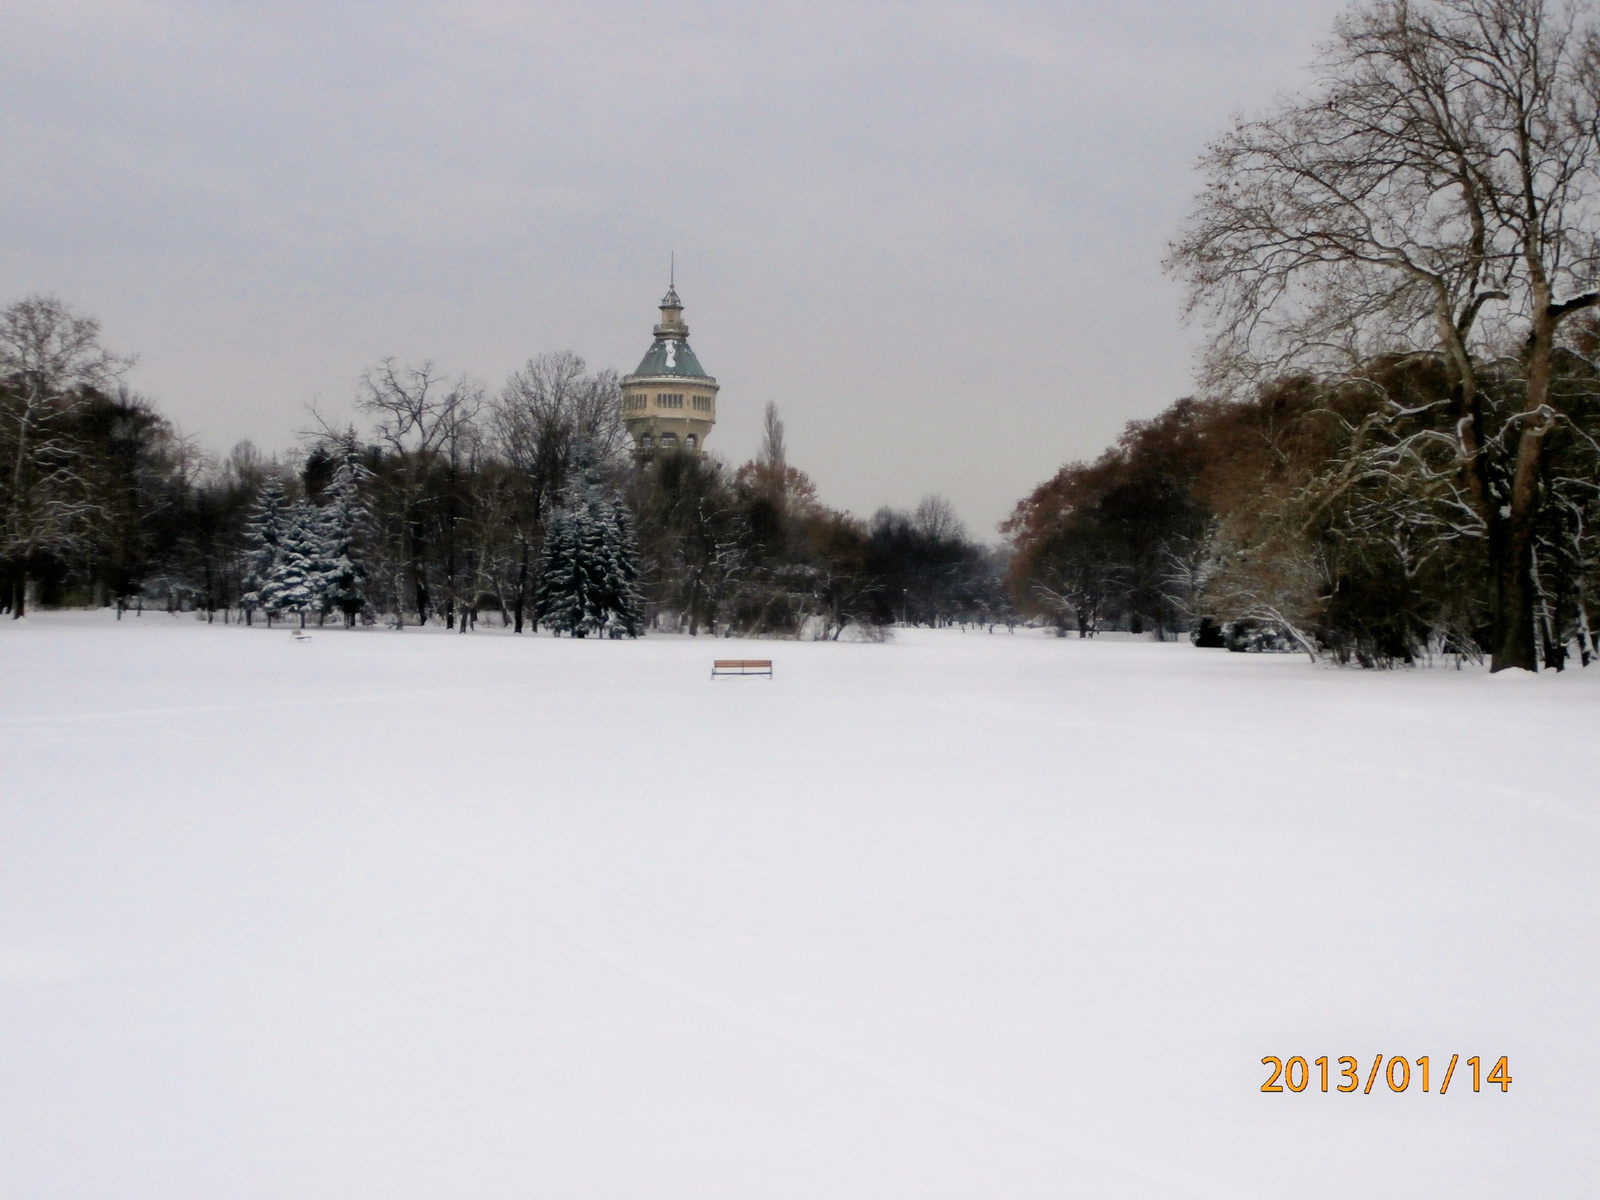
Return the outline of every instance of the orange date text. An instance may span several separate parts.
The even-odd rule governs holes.
[[[1370,1094],[1380,1085],[1395,1093],[1433,1091],[1432,1057],[1424,1056],[1414,1059],[1401,1055],[1387,1056],[1380,1053],[1366,1066],[1363,1058],[1348,1055],[1335,1058],[1325,1055],[1314,1058],[1265,1056],[1260,1062],[1271,1071],[1260,1089],[1263,1093],[1301,1093],[1309,1091]],[[1459,1053],[1451,1056],[1437,1087],[1437,1094],[1446,1095],[1454,1081],[1459,1092],[1469,1071],[1471,1092],[1482,1092],[1485,1084],[1497,1086],[1505,1094],[1513,1081],[1507,1056],[1501,1056],[1485,1074],[1483,1070],[1484,1056],[1472,1056],[1463,1061]],[[1460,1079],[1457,1075],[1458,1066],[1463,1068]]]

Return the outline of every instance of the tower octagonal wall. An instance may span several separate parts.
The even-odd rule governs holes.
[[[716,419],[717,381],[705,372],[688,343],[688,328],[682,317],[683,306],[673,287],[661,301],[661,321],[654,327],[654,342],[636,370],[621,381],[624,425],[633,440],[636,453],[646,457],[662,450],[683,450],[700,455]]]

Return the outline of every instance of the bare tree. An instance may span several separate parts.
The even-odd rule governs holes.
[[[1063,530],[1050,539],[1040,554],[1034,569],[1032,589],[1036,600],[1053,615],[1057,636],[1065,637],[1069,619],[1075,623],[1080,639],[1090,638],[1100,631],[1102,620],[1122,582],[1123,568],[1105,531],[1094,526]]]
[[[425,623],[436,606],[429,568],[434,564],[442,596],[436,597],[450,627],[471,583],[464,570],[462,525],[469,517],[470,498],[467,494],[483,448],[476,422],[485,400],[482,385],[462,375],[451,382],[437,372],[430,360],[414,367],[386,358],[363,376],[357,407],[375,417],[376,430],[390,461],[374,484],[377,502],[373,516],[387,542],[388,586],[400,628],[408,582],[420,623]]]
[[[567,350],[537,355],[509,378],[494,406],[496,430],[506,448],[522,461],[533,462],[541,455],[569,455],[574,438],[588,442],[601,464],[611,464],[621,457],[629,443],[621,418],[620,382],[614,370],[607,369],[590,373],[585,359]]]
[[[601,467],[617,467],[630,443],[621,418],[621,392],[618,374],[608,369],[591,374],[583,357],[564,351],[544,354],[531,359],[513,375],[491,405],[491,419],[496,448],[509,467],[507,508],[514,547],[512,603],[515,631],[521,632],[533,581],[530,577],[546,524],[569,475],[575,445],[581,441],[591,447]]]
[[[917,531],[930,541],[941,542],[954,542],[965,541],[968,536],[967,528],[948,499],[941,495],[932,494],[922,497],[913,515],[913,524]]]
[[[27,607],[31,561],[37,554],[75,549],[88,519],[95,511],[95,498],[69,427],[78,408],[88,401],[88,390],[106,387],[136,360],[110,353],[99,344],[100,322],[77,314],[56,298],[35,295],[8,306],[0,315],[0,449],[6,458],[0,480],[0,563],[10,564],[13,580],[12,617],[23,617]]]
[[[753,492],[770,502],[780,524],[789,513],[791,484],[787,455],[785,426],[775,402],[769,400],[765,407],[761,445],[752,470],[747,472],[745,477]]]
[[[1190,284],[1192,308],[1215,324],[1206,373],[1212,385],[1235,388],[1290,369],[1352,378],[1374,355],[1416,352],[1439,358],[1450,379],[1435,420],[1382,451],[1396,463],[1424,461],[1421,445],[1446,442],[1485,549],[1493,585],[1493,666],[1536,669],[1534,547],[1544,496],[1539,477],[1546,440],[1568,420],[1550,391],[1561,322],[1600,301],[1595,287],[1597,179],[1596,100],[1600,95],[1596,25],[1590,7],[1533,0],[1376,0],[1354,6],[1341,20],[1317,67],[1317,86],[1261,119],[1239,121],[1201,160],[1208,184],[1168,264]],[[1481,389],[1484,364],[1510,355],[1520,373],[1521,403],[1493,411]],[[1411,416],[1392,403],[1388,417]]]
[[[775,402],[768,400],[764,413],[763,436],[759,454],[759,461],[765,466],[780,474],[787,465],[785,431],[784,425]]]
[[[748,501],[757,502],[769,510],[758,523],[771,526],[763,540],[771,542],[773,549],[795,531],[795,523],[820,515],[815,484],[803,470],[788,464],[785,426],[776,403],[769,401],[765,409],[761,446],[756,457],[740,466],[734,478],[734,488]]]

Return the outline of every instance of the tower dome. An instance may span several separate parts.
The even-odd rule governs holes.
[[[717,381],[706,373],[688,343],[688,327],[682,318],[683,306],[673,285],[660,303],[661,320],[654,326],[654,340],[634,372],[622,379],[623,419],[638,454],[647,457],[660,451],[685,451],[700,456],[716,418]]]

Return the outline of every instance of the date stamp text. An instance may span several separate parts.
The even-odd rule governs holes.
[[[1259,1089],[1264,1093],[1302,1093],[1314,1088],[1326,1094],[1331,1090],[1343,1093],[1371,1094],[1380,1080],[1391,1092],[1402,1093],[1412,1090],[1431,1093],[1431,1058],[1425,1055],[1414,1060],[1398,1055],[1387,1058],[1380,1052],[1365,1071],[1361,1060],[1354,1056],[1343,1056],[1333,1059],[1325,1055],[1309,1061],[1302,1055],[1285,1058],[1266,1056],[1260,1061],[1272,1072]],[[1502,1093],[1507,1092],[1513,1081],[1507,1056],[1501,1056],[1485,1074],[1482,1055],[1466,1058],[1461,1080],[1457,1080],[1457,1066],[1463,1065],[1460,1054],[1453,1054],[1438,1085],[1437,1095],[1446,1095],[1454,1080],[1459,1091],[1469,1069],[1472,1092],[1482,1092],[1485,1084],[1497,1086]]]

